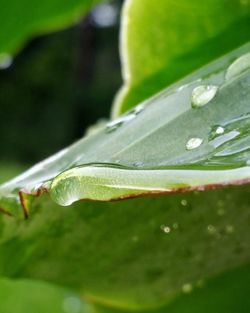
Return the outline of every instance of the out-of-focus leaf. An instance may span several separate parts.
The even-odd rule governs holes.
[[[0,63],[3,67],[5,62],[9,62],[9,55],[14,53],[28,40],[33,36],[62,28],[78,21],[82,15],[84,15],[91,7],[99,2],[98,0],[76,0],[72,1],[62,0],[53,0],[33,1],[29,0],[17,1],[19,0],[8,1],[0,0],[0,19],[1,23],[0,32]]]
[[[189,285],[185,286],[185,292],[170,303],[159,308],[145,311],[137,311],[137,313],[212,313],[210,312],[219,313],[236,313],[234,312],[248,313],[250,309],[249,287],[250,279],[250,275],[249,266],[245,266],[221,275],[205,283],[201,279],[195,286]],[[121,310],[108,307],[98,306],[97,313],[127,313],[132,311]]]
[[[250,216],[249,185],[231,187],[210,191],[154,197],[148,197],[116,202],[79,202],[69,207],[61,207],[51,202],[47,194],[32,200],[32,209],[30,219],[24,220],[2,215],[0,227],[0,275],[14,278],[18,277],[47,280],[70,288],[78,292],[85,300],[125,309],[145,309],[163,305],[183,293],[191,283],[193,287],[202,280],[206,284],[207,279],[241,266],[250,264],[250,241],[249,230]]]
[[[249,40],[250,16],[250,1],[234,0],[209,0],[205,1],[195,0],[182,0],[176,1],[168,0],[158,1],[157,6],[153,0],[127,0],[123,8],[121,40],[120,44],[123,73],[124,85],[115,102],[113,113],[116,116],[126,111],[155,93],[199,67],[219,56],[235,48]]]
[[[75,313],[92,313],[91,307],[83,302],[77,295],[63,288],[46,283],[23,279],[21,280],[11,280],[2,278],[0,281],[0,312],[3,313]]]
[[[250,47],[246,45],[196,72],[160,94],[137,107],[126,115],[106,125],[97,133],[87,137],[32,168],[28,171],[0,188],[0,206],[14,214],[14,206],[19,209],[21,203],[27,216],[29,200],[27,194],[37,195],[46,190],[58,204],[68,205],[80,199],[105,200],[124,198],[146,194],[165,193],[179,191],[198,190],[231,184],[248,183],[250,176],[249,172],[250,122],[249,108],[250,100]]]

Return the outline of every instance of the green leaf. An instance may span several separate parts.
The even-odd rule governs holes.
[[[230,184],[236,184],[249,182],[249,146],[250,62],[250,48],[248,44],[194,73],[177,84],[137,107],[126,115],[108,124],[95,134],[86,137],[71,146],[32,168],[28,171],[0,188],[0,207],[14,215],[14,206],[19,210],[21,204],[26,215],[28,215],[29,195],[38,195],[44,192],[49,192],[53,200],[61,205],[68,205],[80,199],[107,200],[125,198],[147,194],[168,193],[179,191],[202,190]]]
[[[117,97],[113,110],[113,115],[116,116],[126,111],[155,93],[201,66],[237,47],[249,40],[250,14],[250,2],[238,0],[229,1],[225,0],[210,0],[206,1],[194,0],[182,0],[178,1],[166,0],[156,2],[149,0],[126,0],[123,10],[120,47],[123,70],[124,85]]]
[[[16,0],[10,1],[6,1],[0,0],[0,8],[1,6],[0,15],[1,26],[0,31],[0,62],[4,63],[8,59],[8,55],[15,53],[28,40],[35,35],[38,35],[63,28],[77,22],[83,14],[85,14],[91,7],[99,2],[98,0],[76,0],[72,1],[62,0],[61,1],[57,0],[49,1],[51,0],[36,1],[26,0],[20,1]]]
[[[201,279],[206,286],[207,280],[238,267],[249,264],[250,256],[249,223],[250,219],[249,200],[249,186],[235,186],[211,191],[179,194],[157,197],[148,197],[116,202],[78,202],[70,207],[61,207],[53,203],[47,195],[32,200],[32,209],[30,219],[20,220],[2,215],[0,227],[0,275],[14,278],[22,277],[49,281],[66,286],[80,293],[85,300],[126,310],[131,309],[148,309],[169,303],[182,294],[188,283],[195,287]]]

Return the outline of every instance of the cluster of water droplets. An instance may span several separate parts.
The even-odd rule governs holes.
[[[222,125],[216,125],[212,127],[208,137],[208,143],[214,147],[213,156],[208,162],[219,162],[223,161],[221,158],[220,161],[217,157],[223,158],[234,155],[239,159],[244,159],[249,152],[250,146],[249,140],[250,130],[250,113],[247,113],[232,120]],[[191,94],[191,107],[195,109],[203,107],[213,101],[220,89],[220,87],[216,85],[208,84],[206,85],[200,85],[194,88]],[[248,53],[236,59],[228,68],[225,73],[225,83],[234,79],[246,71],[250,69],[250,53]],[[186,143],[186,149],[191,150],[199,148],[205,140],[197,136],[189,139]],[[232,160],[232,162],[236,160]]]

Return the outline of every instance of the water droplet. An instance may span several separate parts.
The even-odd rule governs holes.
[[[0,53],[0,69],[6,69],[12,65],[13,61],[13,59],[11,55],[7,53]]]
[[[221,209],[218,209],[217,213],[219,216],[223,216],[225,214],[225,210],[223,208],[219,208]]]
[[[213,225],[208,225],[207,228],[207,230],[210,235],[214,235],[215,234],[217,230],[216,229]]]
[[[133,163],[133,166],[136,167],[143,167],[144,163],[141,161],[137,161]]]
[[[79,313],[81,311],[81,307],[82,303],[80,299],[75,296],[69,296],[65,298],[63,302],[63,309],[65,313]]]
[[[174,229],[178,229],[179,228],[179,224],[177,223],[173,223],[173,227]]]
[[[186,144],[186,148],[187,150],[191,150],[197,148],[202,144],[203,140],[204,139],[198,138],[191,138],[191,140],[190,138]]]
[[[215,131],[216,134],[219,135],[224,133],[224,128],[220,126],[218,127],[217,128]]]
[[[141,104],[137,105],[134,109],[129,112],[129,114],[133,114],[137,115],[143,111],[145,107],[145,104]]]
[[[203,281],[205,280],[201,279],[197,281],[197,287],[201,288],[204,287],[205,282]]]
[[[226,233],[230,234],[234,232],[234,226],[232,225],[226,225],[226,229],[225,227]]]
[[[110,122],[106,125],[106,132],[109,133],[114,131],[120,127],[125,123],[130,121],[134,119],[137,116],[133,113],[132,113],[123,116]]]
[[[250,69],[250,53],[248,53],[240,57],[230,65],[227,71],[225,76],[226,80],[229,80],[234,78],[241,74],[245,71],[249,69]]]
[[[183,206],[187,206],[188,203],[186,199],[182,199],[181,202],[182,207]]]
[[[171,228],[170,227],[165,225],[161,225],[161,229],[166,233],[167,233],[167,234],[171,232]]]
[[[192,284],[188,283],[184,284],[182,287],[182,291],[185,293],[191,293],[193,289],[193,288]]]
[[[211,101],[215,96],[217,92],[218,88],[218,86],[212,85],[201,85],[195,88],[194,87],[191,97],[191,103],[193,108],[196,108],[201,107],[205,105]]]
[[[133,242],[138,242],[138,238],[139,240],[138,236],[133,236],[132,239]]]

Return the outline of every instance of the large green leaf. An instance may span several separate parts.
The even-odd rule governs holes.
[[[201,281],[205,283],[208,279],[240,266],[249,264],[250,257],[249,224],[250,219],[249,200],[249,186],[235,186],[211,191],[153,197],[148,197],[116,202],[79,202],[69,207],[61,207],[53,203],[47,195],[33,199],[30,219],[24,220],[2,215],[0,227],[0,276],[42,279],[69,287],[78,292],[87,300],[125,309],[144,309],[162,305],[168,303]]]
[[[249,40],[250,14],[250,2],[246,0],[208,0],[204,1],[196,0],[181,0],[177,1],[165,0],[155,2],[150,0],[126,0],[124,7],[122,17],[121,40],[120,44],[123,73],[124,85],[117,98],[113,110],[113,115],[117,115],[128,110],[141,101],[156,93],[156,92],[199,67]]]
[[[86,137],[71,146],[32,168],[28,171],[0,188],[0,204],[3,210],[10,209],[10,213],[14,213],[14,203],[18,209],[21,203],[27,216],[28,204],[29,200],[27,194],[37,195],[48,190],[57,204],[68,205],[80,199],[109,200],[141,195],[151,193],[165,193],[198,189],[212,188],[218,185],[236,184],[249,182],[249,155],[250,139],[249,135],[250,73],[249,67],[250,61],[250,46],[246,45],[198,71],[146,102],[140,105],[123,117],[108,124],[94,134]]]
[[[8,1],[0,0],[0,19],[1,23],[0,32],[0,62],[4,63],[8,59],[8,55],[14,53],[28,40],[33,36],[46,32],[53,31],[77,22],[83,14],[87,12],[92,6],[98,3],[98,0],[76,0],[72,1],[62,0],[53,0],[33,1],[29,0],[17,1],[19,0]]]

